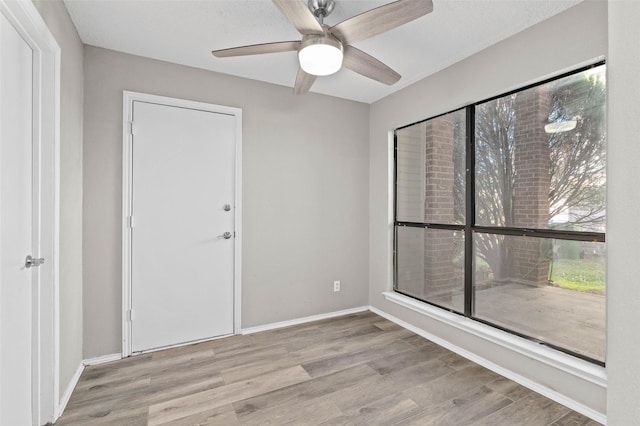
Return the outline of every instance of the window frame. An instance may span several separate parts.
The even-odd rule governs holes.
[[[606,232],[576,231],[522,227],[476,225],[475,184],[476,179],[475,110],[478,105],[524,91],[604,65],[607,61],[603,60],[592,64],[582,67],[485,99],[394,129],[393,138],[393,153],[394,157],[393,168],[393,227],[393,291],[416,300],[493,327],[503,331],[549,347],[603,367],[606,365],[606,359],[602,361],[571,350],[501,326],[473,315],[474,295],[473,283],[474,265],[474,233],[479,233],[537,238],[606,243]],[[465,224],[451,224],[403,221],[398,219],[398,131],[463,110],[465,111],[465,148],[466,164],[465,187]],[[398,289],[398,231],[399,227],[409,227],[446,230],[463,232],[464,238],[464,313],[417,297],[406,293]]]

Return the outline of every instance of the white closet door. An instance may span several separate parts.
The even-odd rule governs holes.
[[[33,212],[33,178],[32,145],[33,141],[32,50],[2,13],[0,13],[0,261],[0,425],[32,425],[32,285],[37,268],[25,268],[26,255],[38,255],[38,246],[34,246],[33,236],[37,235],[32,228],[37,217]]]

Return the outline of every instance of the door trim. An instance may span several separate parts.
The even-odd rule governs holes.
[[[12,24],[33,50],[34,84],[33,146],[34,158],[39,158],[40,165],[39,174],[34,181],[34,193],[39,194],[40,224],[40,255],[46,258],[50,268],[40,267],[39,280],[33,291],[32,374],[32,420],[35,425],[55,421],[63,408],[59,399],[59,355],[60,351],[59,328],[59,213],[60,187],[59,177],[60,93],[60,69],[61,51],[54,37],[38,11],[31,1],[16,1],[0,0],[0,11]]]
[[[241,334],[241,301],[242,225],[242,109],[238,108],[129,91],[123,91],[123,123],[122,208],[122,357],[131,356],[131,322],[129,316],[131,306],[131,229],[129,225],[129,219],[132,209],[132,135],[131,124],[133,117],[133,101],[139,101],[229,115],[235,118],[235,146],[234,199],[235,204],[234,215],[235,238],[234,243],[234,323],[233,334]]]

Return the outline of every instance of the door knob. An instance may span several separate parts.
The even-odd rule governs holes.
[[[223,206],[223,210],[226,211],[230,211],[231,209],[231,208],[230,204],[226,204]]]
[[[225,239],[230,239],[232,237],[232,233],[230,232],[226,232],[221,236]]]
[[[25,260],[25,266],[26,268],[37,267],[44,263],[46,259],[42,258],[34,258],[30,255],[28,255]]]

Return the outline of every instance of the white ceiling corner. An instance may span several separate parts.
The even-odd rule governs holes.
[[[291,52],[231,58],[217,58],[210,54],[212,50],[251,44],[301,39],[300,35],[269,0],[63,0],[83,42],[90,45],[286,86],[293,87],[297,70],[297,55]],[[372,103],[510,36],[567,9],[584,0],[433,0],[434,12],[391,31],[356,44],[358,48],[386,63],[402,75],[402,79],[393,86],[387,86],[344,69],[331,76],[318,78],[310,91],[368,103]],[[333,25],[357,14],[390,2],[386,0],[336,0],[336,8],[325,23]]]

